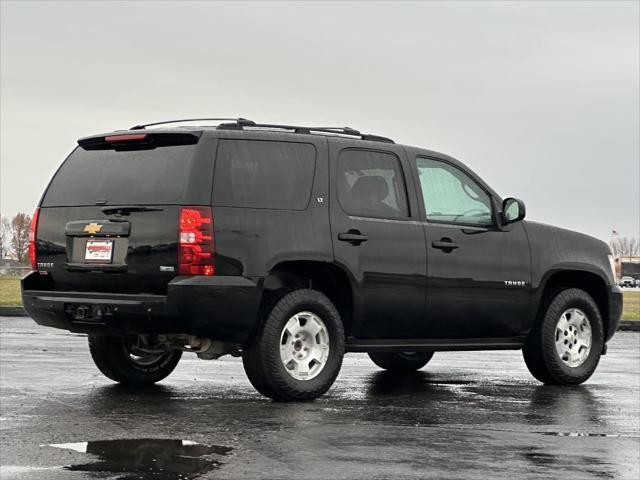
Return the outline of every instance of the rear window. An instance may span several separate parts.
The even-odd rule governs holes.
[[[180,204],[189,178],[196,145],[177,145],[145,150],[85,150],[80,146],[71,154],[56,174],[46,192],[42,205],[46,207],[61,206],[78,206],[93,205],[97,203],[109,205],[138,204],[163,205]]]
[[[291,142],[240,140],[222,140],[219,145],[216,158],[213,199],[216,206],[298,210],[305,209],[309,201],[315,168],[316,149],[312,144]]]

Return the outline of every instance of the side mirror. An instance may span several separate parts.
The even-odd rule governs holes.
[[[519,199],[510,197],[503,201],[502,210],[503,224],[505,225],[519,221],[525,218],[526,210],[525,206],[523,201]]]

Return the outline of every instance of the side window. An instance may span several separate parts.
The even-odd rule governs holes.
[[[404,180],[398,158],[392,154],[365,150],[348,149],[342,151],[338,157],[337,180],[337,191],[340,204],[346,213],[356,216],[384,218],[408,218],[408,210]]]
[[[493,224],[491,200],[488,194],[469,176],[457,168],[445,162],[419,157],[416,162],[426,212],[427,220],[437,222],[444,222],[468,224],[489,225]]]
[[[245,140],[221,140],[217,152],[214,176],[214,188],[213,195],[214,205],[237,207],[275,209],[304,210],[308,205],[311,192],[315,168],[316,151],[313,144],[289,142]]]

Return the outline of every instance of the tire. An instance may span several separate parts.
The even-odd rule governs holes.
[[[310,289],[298,289],[279,293],[263,310],[258,327],[243,350],[243,364],[247,375],[252,385],[263,395],[278,401],[290,401],[311,400],[325,393],[333,384],[341,368],[345,345],[344,331],[339,313],[330,300],[321,292]],[[302,357],[284,360],[294,354]],[[300,338],[294,336],[292,331],[297,331]],[[281,354],[281,344],[285,341]]]
[[[604,343],[603,321],[597,305],[591,296],[581,289],[571,288],[560,291],[549,298],[536,324],[526,340],[523,350],[523,356],[530,373],[542,383],[554,385],[575,385],[583,383],[593,374],[599,362]],[[589,329],[583,326],[568,328],[566,323],[560,323],[563,317],[573,322],[581,322],[581,315],[585,317],[590,328],[590,345],[588,349],[582,347],[586,333]],[[566,343],[576,348],[572,351],[566,350]],[[568,352],[561,356],[559,349]],[[582,359],[578,359],[578,354],[582,355]]]
[[[129,350],[125,337],[113,336],[89,335],[88,340],[90,353],[96,366],[107,378],[126,385],[137,386],[149,385],[157,382],[167,377],[176,367],[182,355],[182,351],[177,350],[168,352],[148,358],[142,357],[133,357]]]
[[[425,366],[430,361],[433,356],[434,352],[370,352],[368,354],[371,360],[379,367],[386,370],[400,372],[410,372],[418,370]]]

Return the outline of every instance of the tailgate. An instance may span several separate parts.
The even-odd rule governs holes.
[[[183,133],[137,133],[133,135],[100,136],[83,139],[54,176],[41,202],[36,230],[36,259],[38,268],[52,290],[164,294],[168,283],[178,272],[178,225],[181,205],[209,205],[211,192],[211,158],[199,147],[199,135]]]
[[[166,292],[166,285],[177,273],[177,230],[179,207],[162,205],[156,210],[132,212],[125,216],[109,218],[97,207],[62,207],[40,208],[37,238],[37,258],[38,270],[47,274],[53,290],[162,294]]]

